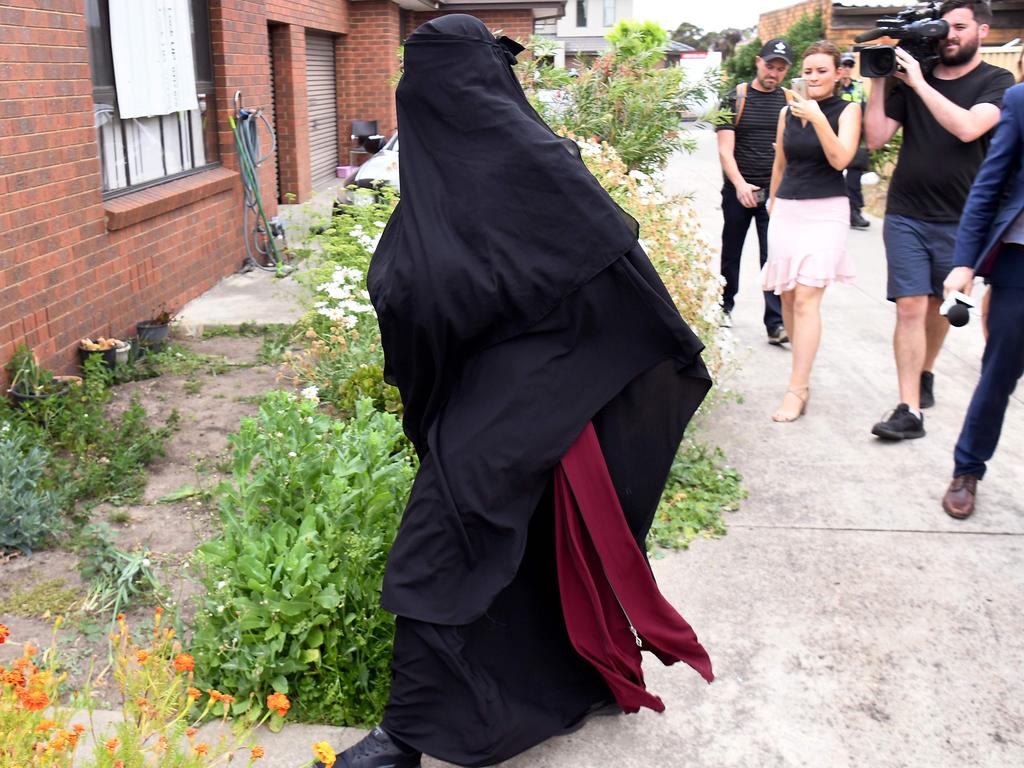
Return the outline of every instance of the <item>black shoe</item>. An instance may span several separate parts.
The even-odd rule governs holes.
[[[910,412],[908,404],[900,403],[895,410],[890,413],[886,419],[875,424],[870,432],[876,436],[888,440],[916,439],[925,436],[925,431],[923,425],[923,416],[919,417]]]
[[[870,222],[861,214],[860,210],[852,209],[850,217],[850,227],[857,229],[865,229],[870,226]]]
[[[933,388],[934,380],[934,374],[926,371],[921,373],[920,386],[920,408],[924,409],[932,407],[935,403]]]
[[[334,768],[419,768],[421,753],[404,749],[393,740],[382,727],[376,725],[364,738],[337,756]],[[322,762],[316,762],[313,768],[326,768]]]
[[[727,310],[724,310],[720,323],[720,327],[727,328],[731,328],[732,324],[731,311]]]
[[[789,337],[784,327],[785,326],[778,326],[768,331],[768,343],[773,345],[780,346],[790,341]]]

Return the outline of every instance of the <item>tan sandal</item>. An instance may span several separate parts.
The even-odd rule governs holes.
[[[799,388],[788,388],[784,396],[784,402],[787,395],[791,395],[799,400],[801,406],[794,416],[782,411],[781,406],[771,418],[775,423],[784,423],[793,422],[805,414],[810,395],[810,388],[808,386]]]

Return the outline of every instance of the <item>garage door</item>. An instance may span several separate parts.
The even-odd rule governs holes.
[[[336,179],[336,168],[339,164],[338,158],[337,108],[334,39],[323,35],[308,34],[306,46],[311,178],[314,188],[320,188]]]

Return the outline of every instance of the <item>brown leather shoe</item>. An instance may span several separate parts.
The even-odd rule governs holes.
[[[963,475],[954,478],[946,492],[942,502],[942,507],[947,514],[956,519],[964,519],[968,517],[974,512],[976,491],[978,477],[971,475]]]

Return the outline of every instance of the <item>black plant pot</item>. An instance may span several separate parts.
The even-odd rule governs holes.
[[[16,388],[8,389],[8,394],[14,403],[16,407],[21,408],[27,403],[39,403],[48,400],[52,398],[64,396],[69,392],[71,384],[70,379],[55,379],[53,386],[41,392],[26,392]]]
[[[80,346],[78,349],[79,355],[83,368],[87,360],[94,356],[98,356],[102,358],[104,363],[109,370],[114,370],[117,360],[117,347],[104,350],[89,350]]]
[[[149,321],[144,321],[136,324],[137,333],[141,348],[156,352],[161,351],[164,347],[170,331],[170,326],[166,323],[156,323]]]

